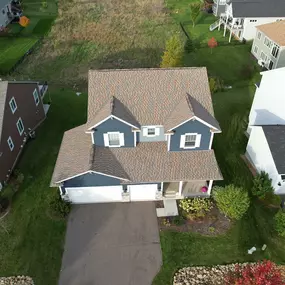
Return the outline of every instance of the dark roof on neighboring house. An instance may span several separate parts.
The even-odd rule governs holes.
[[[232,4],[233,13],[233,17],[284,17],[285,15],[285,1],[283,0],[233,0],[229,2],[233,3]]]
[[[88,171],[95,171],[120,178],[126,182],[137,183],[144,182],[202,180],[221,180],[222,176],[217,163],[213,150],[197,151],[184,151],[169,152],[167,149],[167,142],[139,143],[136,147],[130,148],[109,148],[94,146],[90,143],[90,134],[83,133],[87,125],[82,125],[65,133],[63,139],[59,154],[51,182],[51,186],[55,186],[57,182],[61,181]]]
[[[263,130],[264,133],[270,149],[276,167],[279,174],[285,174],[285,125],[265,125],[267,126],[262,126]]]
[[[189,119],[194,115],[199,116],[203,116],[205,120],[215,128],[220,129],[218,124],[214,117],[211,94],[209,88],[207,72],[206,68],[202,67],[200,68],[141,69],[123,70],[93,70],[89,71],[88,110],[88,120],[87,125],[89,129],[108,116],[112,114],[128,122],[138,128],[142,125],[164,125],[166,131]]]

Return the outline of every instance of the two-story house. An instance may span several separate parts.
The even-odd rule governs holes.
[[[259,65],[266,68],[270,70],[273,69],[285,66],[285,20],[259,26],[257,26],[257,30],[255,38],[252,45],[251,53],[255,56],[258,61]]]
[[[213,181],[222,179],[212,146],[214,134],[222,132],[214,115],[206,68],[177,68],[175,69],[144,69],[122,70],[90,70],[89,75],[88,106],[88,118],[87,123],[65,132],[59,152],[51,182],[51,186],[59,186],[61,197],[74,203],[86,203],[161,200],[165,198],[172,198],[176,199],[188,196],[210,195]]]
[[[247,131],[249,138],[246,150],[246,157],[252,165],[258,172],[263,171],[267,172],[272,180],[272,185],[274,188],[276,194],[285,194],[285,125],[285,116],[284,107],[285,103],[284,88],[285,68],[279,68],[274,70],[262,72],[262,79],[260,83],[255,86],[257,86],[249,117],[249,123]]]
[[[41,85],[36,82],[15,82],[1,81],[0,84],[0,191],[8,179],[13,170],[25,144],[30,136],[34,137],[34,131],[45,118],[47,108],[44,107],[42,99],[47,89],[47,84]]]
[[[220,30],[221,26],[223,26],[223,35],[226,36],[226,31],[229,30],[229,43],[233,35],[236,38],[241,41],[244,40],[253,40],[256,34],[256,26],[274,22],[285,19],[285,0],[230,0],[226,1],[222,0],[215,0],[213,8],[214,13],[220,18],[209,27],[211,31],[217,28]]]

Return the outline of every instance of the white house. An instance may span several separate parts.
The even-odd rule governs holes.
[[[256,26],[269,23],[274,22],[285,19],[285,0],[232,0],[228,1],[220,0],[215,0],[214,2],[213,11],[216,16],[220,16],[218,20],[209,27],[211,31],[217,28],[220,29],[223,25],[224,35],[225,37],[227,28],[230,31],[229,38],[230,43],[232,35],[241,41],[244,40],[253,40],[256,34]]]
[[[285,102],[283,83],[285,76],[285,68],[280,68],[270,71],[261,72],[262,78],[261,82],[257,88],[250,113],[248,129],[249,139],[246,150],[246,156],[251,163],[258,172],[263,171],[267,172],[272,180],[272,184],[277,194],[285,194],[285,114],[283,106],[284,106]]]
[[[257,58],[259,65],[265,67],[269,70],[285,66],[285,21],[279,21],[263,25],[257,26],[257,30],[255,38],[252,46],[251,53]]]

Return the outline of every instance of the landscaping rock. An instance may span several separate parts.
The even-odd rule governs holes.
[[[11,277],[0,277],[0,285],[34,285],[34,283],[31,277],[25,276],[13,276]]]

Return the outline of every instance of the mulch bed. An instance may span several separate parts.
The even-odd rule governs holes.
[[[205,217],[193,220],[184,220],[184,223],[180,225],[174,223],[177,218],[173,217],[165,218],[158,218],[159,227],[161,231],[165,231],[170,230],[180,232],[189,232],[189,231],[198,233],[203,235],[212,236],[217,236],[226,233],[230,228],[232,223],[231,220],[226,217],[218,210],[215,205],[206,215]],[[168,222],[166,226],[166,218]]]

